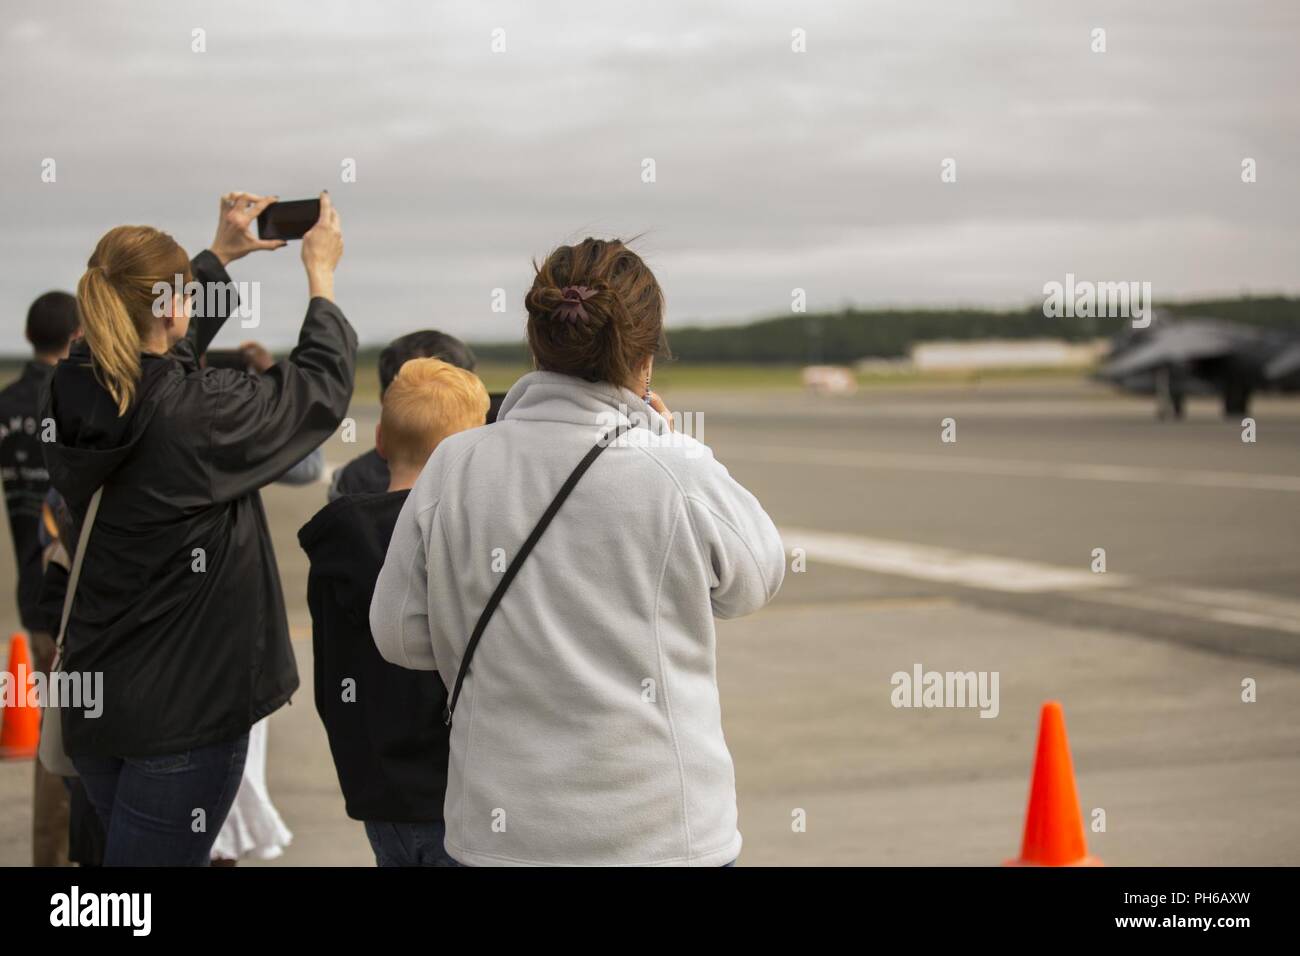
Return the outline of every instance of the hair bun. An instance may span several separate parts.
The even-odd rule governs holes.
[[[585,286],[577,286],[571,285],[560,290],[561,299],[552,313],[553,318],[573,324],[590,324],[591,318],[583,304],[597,294],[595,290]]]
[[[663,297],[651,272],[637,255],[617,240],[587,239],[577,245],[557,247],[542,263],[533,263],[536,271],[532,287],[525,296],[530,350],[538,368],[581,377],[591,381],[606,381],[624,385],[636,379],[635,371],[656,349],[662,329]]]

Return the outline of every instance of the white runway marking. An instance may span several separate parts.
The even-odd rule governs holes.
[[[1076,569],[867,537],[783,527],[781,534],[787,549],[803,548],[810,559],[868,571],[1014,593],[1081,590],[1125,585],[1128,580],[1117,574],[1096,574],[1084,568]]]
[[[1204,470],[1167,469],[1137,466],[997,459],[955,455],[942,451],[931,454],[888,453],[789,446],[746,447],[735,445],[727,448],[721,460],[787,464],[926,471],[1028,478],[1051,478],[1261,491],[1300,492],[1300,477],[1286,475]]]
[[[821,562],[859,570],[1009,593],[1069,592],[1082,599],[1217,623],[1300,634],[1300,602],[1280,597],[1239,590],[1171,586],[1145,586],[1132,577],[1111,572],[1099,574],[1086,570],[984,555],[943,548],[852,535],[787,527],[780,530],[787,551],[802,547],[811,563]]]

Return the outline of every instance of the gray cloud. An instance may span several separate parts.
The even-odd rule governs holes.
[[[1152,280],[1158,299],[1215,293],[1296,291],[1300,241],[1292,222],[1300,194],[1295,52],[1300,10],[1293,2],[1193,3],[665,3],[62,3],[10,0],[0,32],[1,154],[0,307],[9,318],[0,351],[20,351],[24,307],[44,288],[73,286],[98,235],[122,221],[163,226],[194,252],[210,240],[217,195],[232,187],[304,197],[328,186],[343,213],[347,247],[337,293],[365,342],[431,324],[475,340],[518,337],[530,257],[585,234],[645,234],[640,244],[668,292],[671,322],[728,322],[787,309],[792,287],[807,288],[811,308],[846,304],[1024,304],[1062,274]],[[264,339],[279,346],[293,341],[305,294],[294,248],[237,262],[234,277],[263,281]],[[1242,157],[1259,161],[1259,183],[1240,183]],[[1092,27],[1107,29],[1108,53],[1088,52]],[[958,183],[939,183],[942,158],[958,160]],[[808,30],[808,53],[790,53],[791,28]],[[491,289],[506,288],[509,314],[490,312]],[[342,158],[357,160],[358,182],[339,183]],[[40,182],[42,158],[57,159],[58,183]],[[658,182],[640,182],[641,158],[656,159]],[[190,52],[192,28],[207,30],[207,53]],[[506,30],[507,53],[490,53],[491,30]]]

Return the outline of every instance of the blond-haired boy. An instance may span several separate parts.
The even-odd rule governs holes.
[[[342,495],[317,513],[299,532],[299,542],[309,557],[308,602],[312,617],[316,707],[326,730],[349,817],[364,822],[378,865],[454,865],[443,849],[443,801],[446,783],[448,732],[441,716],[448,692],[437,673],[407,670],[385,662],[376,648],[368,624],[369,605],[397,517],[425,463],[441,441],[452,434],[484,424],[490,402],[486,389],[475,375],[433,357],[407,360],[384,393],[380,422],[376,430],[376,450],[389,463],[390,481],[387,492]]]

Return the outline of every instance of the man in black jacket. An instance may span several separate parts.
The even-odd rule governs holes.
[[[329,503],[299,531],[299,542],[309,557],[308,602],[312,617],[316,707],[327,732],[348,815],[363,822],[379,866],[455,865],[443,848],[443,813],[448,757],[448,729],[441,716],[448,692],[438,673],[408,670],[386,662],[379,654],[369,629],[369,605],[397,518],[425,462],[444,437],[484,423],[489,399],[479,378],[433,357],[408,361],[385,392],[376,444],[390,474],[387,491],[345,495]]]
[[[470,348],[454,336],[435,330],[419,330],[394,339],[380,354],[378,364],[381,403],[384,394],[402,366],[409,360],[417,358],[436,358],[462,369],[472,372],[476,366],[476,357]],[[345,494],[385,492],[389,485],[389,468],[385,459],[372,449],[355,458],[334,472],[327,495],[330,502]]]
[[[333,299],[333,270],[343,250],[339,222],[326,194],[321,197],[321,219],[302,241],[311,298],[295,350],[266,373],[200,368],[193,327],[187,334],[183,298],[174,292],[162,315],[139,302],[156,270],[142,273],[132,264],[141,249],[164,255],[168,237],[146,227],[120,227],[102,238],[79,288],[86,336],[107,361],[121,345],[112,311],[124,308],[142,339],[134,393],[126,402],[111,390],[112,369],[92,366],[90,351],[78,348],[56,369],[46,414],[56,421],[57,439],[45,447],[53,486],[64,496],[88,542],[65,641],[65,669],[72,675],[93,675],[101,682],[96,707],[63,706],[64,743],[107,830],[105,864],[204,865],[239,783],[249,727],[287,702],[298,684],[279,578],[259,489],[274,481],[330,435],[348,409],[355,367],[356,335]],[[211,255],[196,256],[192,270],[199,282],[226,281],[224,263],[270,243],[252,238],[248,224],[272,199],[234,193],[223,198],[222,222]],[[102,486],[102,503],[92,528],[83,527],[90,498]]]
[[[66,356],[80,329],[75,298],[67,292],[51,291],[37,298],[28,310],[25,334],[33,349],[33,358],[25,364],[20,378],[0,392],[0,471],[15,549],[18,574],[18,606],[22,625],[30,634],[42,633],[47,639],[52,623],[41,618],[38,606],[41,576],[40,546],[38,532],[42,503],[50,483],[42,452],[40,410],[42,396],[57,363]],[[35,664],[44,671],[53,652],[53,647],[36,649]]]
[[[42,567],[39,534],[42,505],[50,484],[42,450],[40,409],[44,391],[58,361],[66,357],[80,327],[75,298],[69,293],[53,290],[38,297],[28,309],[25,332],[34,354],[19,378],[0,392],[0,474],[15,552],[17,575],[17,602],[21,624],[30,636],[33,667],[38,672],[48,672],[55,653],[54,632],[60,621],[43,613],[40,601]],[[67,865],[68,823],[68,796],[60,778],[45,772],[37,761],[33,807],[33,866]]]

